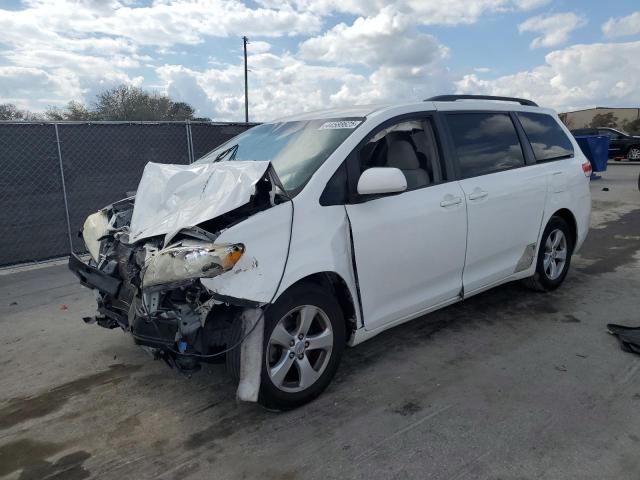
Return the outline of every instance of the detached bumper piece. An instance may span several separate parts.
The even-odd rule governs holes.
[[[607,331],[611,334],[617,337],[620,344],[621,349],[626,352],[640,354],[640,327],[632,327],[614,324],[607,324]]]
[[[79,278],[82,285],[86,287],[99,290],[101,292],[115,297],[118,294],[122,281],[103,272],[97,268],[85,263],[76,255],[72,253],[69,258],[68,268]]]

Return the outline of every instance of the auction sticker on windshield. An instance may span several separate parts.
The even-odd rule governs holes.
[[[319,127],[319,130],[338,129],[353,129],[357,127],[363,121],[355,120],[346,120],[342,121],[332,121],[326,122]]]

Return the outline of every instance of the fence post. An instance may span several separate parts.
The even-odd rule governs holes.
[[[192,125],[189,120],[188,122],[189,128],[189,137],[191,153],[191,163],[195,162],[195,155],[193,143],[192,129]]]
[[[73,251],[73,245],[71,231],[68,203],[65,182],[60,140],[58,128],[58,124],[54,123],[59,164],[61,180],[62,191],[64,200],[66,219],[68,236],[69,241],[70,253],[74,252]]]
[[[185,120],[185,125],[186,136],[187,146],[188,162],[189,164],[193,163],[193,156],[191,138],[191,131],[190,127],[189,120]]]

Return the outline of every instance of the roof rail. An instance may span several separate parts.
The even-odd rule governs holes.
[[[442,95],[434,96],[424,100],[425,101],[440,101],[445,102],[470,99],[468,100],[488,100],[503,101],[516,102],[526,106],[539,107],[536,103],[531,100],[513,97],[482,95],[473,95],[461,94],[459,95]]]

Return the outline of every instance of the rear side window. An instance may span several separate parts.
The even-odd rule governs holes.
[[[451,133],[460,168],[461,177],[467,178],[524,166],[524,157],[516,130],[509,114],[503,113],[458,113],[447,115],[447,120]]]
[[[552,116],[545,114],[522,112],[517,112],[518,118],[532,147],[536,161],[541,162],[565,158],[572,156],[574,152],[572,144],[570,140],[557,122]]]

